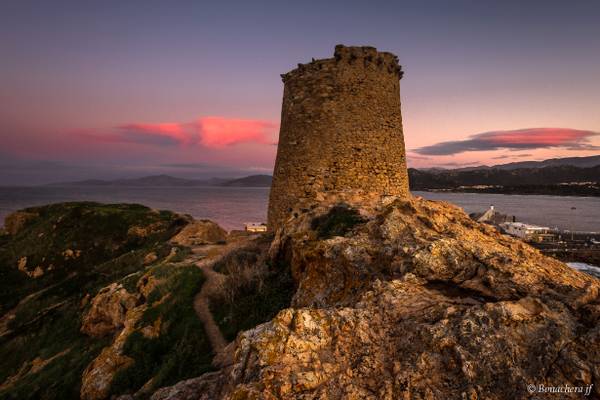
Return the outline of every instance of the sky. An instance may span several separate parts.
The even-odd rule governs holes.
[[[418,168],[439,167],[447,168],[600,154],[600,1],[484,1],[250,1],[117,1],[87,2],[7,0],[0,5],[0,185],[35,184],[90,178],[115,178],[162,174],[191,178],[230,177],[272,172],[275,157],[283,89],[280,75],[313,58],[331,58],[335,44],[368,45],[397,54],[405,73],[400,85],[405,139],[409,166]]]

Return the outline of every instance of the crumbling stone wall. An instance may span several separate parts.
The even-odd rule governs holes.
[[[339,45],[335,47],[334,58],[315,60],[308,64],[299,64],[297,68],[283,75],[284,89],[281,124],[277,155],[269,202],[268,225],[270,230],[275,229],[288,218],[296,205],[308,199],[317,199],[324,193],[349,190],[392,195],[409,196],[408,183],[400,106],[399,81],[403,74],[396,55],[386,52],[378,52],[374,47],[348,47]]]

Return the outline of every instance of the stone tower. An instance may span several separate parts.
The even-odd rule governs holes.
[[[268,210],[268,228],[274,230],[289,217],[291,212],[300,200],[315,198],[322,192],[341,192],[349,190],[361,192],[405,196],[409,195],[408,182],[400,105],[399,81],[403,74],[396,55],[386,52],[378,52],[374,47],[348,47],[339,44],[335,49],[334,58],[315,60],[308,64],[299,64],[297,68],[283,75],[284,90],[279,141]]]

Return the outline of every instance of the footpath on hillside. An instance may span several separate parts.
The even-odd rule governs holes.
[[[187,243],[192,252],[182,263],[192,263],[202,270],[205,280],[200,290],[195,296],[193,305],[196,313],[203,325],[204,329],[215,355],[215,362],[220,363],[222,353],[224,349],[228,344],[217,324],[208,304],[211,297],[217,297],[222,290],[226,277],[227,276],[214,270],[214,266],[226,255],[243,246],[250,240],[255,237],[255,235],[238,237],[223,244],[203,244]]]

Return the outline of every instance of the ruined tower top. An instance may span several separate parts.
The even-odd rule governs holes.
[[[298,64],[298,68],[280,76],[285,84],[288,80],[308,78],[315,73],[332,68],[339,67],[339,63],[351,65],[363,64],[365,67],[370,64],[373,64],[389,73],[398,75],[398,79],[402,79],[403,73],[401,67],[398,63],[398,57],[392,53],[386,52],[378,52],[376,48],[368,46],[345,46],[340,44],[335,46],[334,57],[327,59],[313,60],[309,63],[305,64]]]
[[[333,58],[312,61],[282,75],[284,90],[278,149],[269,202],[268,219],[269,229],[274,230],[288,219],[299,202],[308,199],[318,199],[321,193],[352,191],[404,196],[409,195],[400,105],[399,81],[403,73],[396,56],[387,52],[379,52],[373,47],[349,47],[337,45]]]

